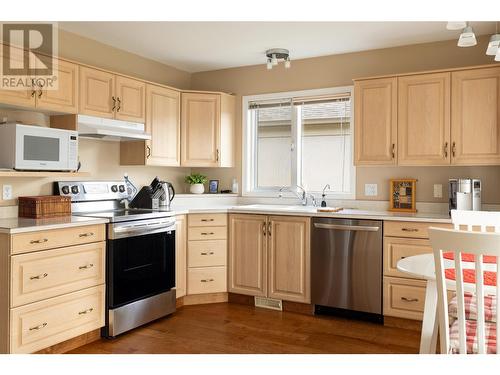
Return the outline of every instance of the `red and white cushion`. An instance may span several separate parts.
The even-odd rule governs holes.
[[[470,293],[464,293],[464,298],[465,316],[467,320],[477,320],[477,307],[476,296]],[[484,297],[484,302],[485,320],[488,322],[496,322],[496,296],[492,295],[488,295]],[[448,306],[448,310],[450,318],[458,319],[458,309],[457,298],[455,295],[451,300]]]
[[[477,321],[473,320],[466,320],[466,345],[468,354],[478,354],[477,335]],[[496,354],[496,323],[486,322],[485,325],[486,351],[489,354]],[[459,325],[458,320],[454,320],[451,324],[450,329],[450,353],[456,354],[459,353]]]

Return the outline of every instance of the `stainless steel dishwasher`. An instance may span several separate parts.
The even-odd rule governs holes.
[[[311,272],[312,302],[315,306],[315,313],[335,313],[350,317],[361,318],[366,318],[377,321],[383,321],[382,314],[382,268],[383,250],[382,221],[370,220],[319,218],[314,218],[312,222],[311,251]]]

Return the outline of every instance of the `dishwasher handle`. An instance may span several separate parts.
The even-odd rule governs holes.
[[[353,231],[360,231],[375,232],[379,231],[380,227],[376,226],[368,226],[352,225],[332,224],[318,223],[314,223],[314,227],[320,229],[340,230]]]

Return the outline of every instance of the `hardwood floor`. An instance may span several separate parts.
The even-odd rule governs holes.
[[[236,304],[220,303],[216,304],[184,306],[171,316],[154,322],[111,340],[102,339],[76,349],[70,352],[75,354],[140,353],[162,354],[199,353],[255,353],[259,354],[272,353],[340,353],[344,354],[359,353],[418,353],[420,336],[418,331],[389,327],[371,323],[330,317],[316,317],[286,312],[280,312]]]

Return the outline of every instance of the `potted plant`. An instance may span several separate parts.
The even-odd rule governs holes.
[[[204,185],[207,181],[207,176],[202,175],[202,174],[193,173],[185,177],[185,182],[190,185],[190,192],[193,194],[203,194],[204,192]]]

